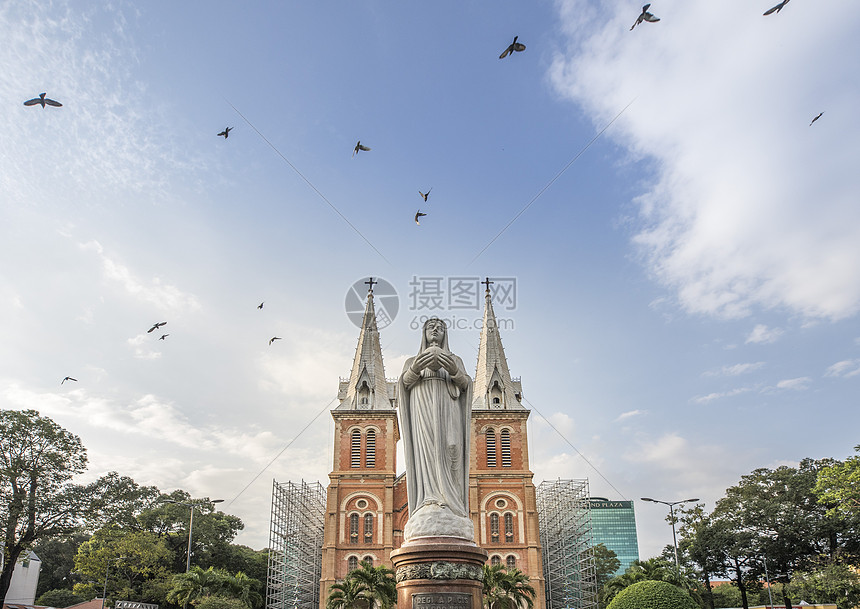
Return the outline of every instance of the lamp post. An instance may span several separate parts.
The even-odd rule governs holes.
[[[680,569],[677,544],[675,527],[674,506],[679,504],[699,501],[699,499],[695,498],[671,502],[667,502],[646,497],[642,497],[641,500],[648,502],[660,503],[669,506],[670,510],[670,519],[672,526],[674,554],[676,565],[676,569],[679,575],[680,573]]]
[[[127,556],[119,556],[114,559],[113,563],[108,562],[106,569],[105,582],[104,581],[101,609],[104,609],[105,605],[107,584],[108,584],[109,571],[111,564],[115,564],[117,561],[127,559]]]
[[[223,502],[224,500],[220,499],[210,500],[194,503],[188,503],[168,499],[163,502],[185,506],[190,508],[191,512],[190,516],[188,542],[186,564],[186,572],[190,572],[191,558],[193,519],[195,508],[200,505],[214,504]]]

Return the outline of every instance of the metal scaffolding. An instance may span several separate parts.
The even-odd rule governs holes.
[[[592,609],[597,607],[597,595],[596,574],[592,547],[593,543],[589,504],[588,480],[560,480],[542,482],[537,489],[537,508],[539,516],[540,537],[542,546],[547,609]]]
[[[326,503],[326,493],[320,482],[295,484],[291,482],[281,483],[275,481],[273,486],[266,602],[266,609],[318,609],[320,598],[320,584],[322,565],[322,552]]]

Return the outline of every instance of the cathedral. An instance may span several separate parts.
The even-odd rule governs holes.
[[[325,500],[319,604],[323,609],[330,586],[364,561],[391,566],[390,553],[401,546],[408,512],[405,474],[397,475],[396,446],[400,438],[394,381],[386,378],[372,291],[368,295],[350,378],[339,383],[338,404],[331,412],[335,424],[333,462]],[[511,377],[492,305],[491,293],[487,289],[476,369],[473,377],[469,477],[469,507],[477,545],[488,552],[490,563],[515,567],[527,574],[537,593],[534,609],[545,609],[545,586],[535,486],[529,464],[527,429],[528,410],[522,405],[521,383]]]

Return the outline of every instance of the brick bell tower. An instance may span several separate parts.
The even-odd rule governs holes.
[[[518,568],[529,576],[531,585],[536,589],[535,609],[545,609],[545,592],[535,487],[529,465],[527,422],[530,411],[523,406],[521,382],[511,377],[493,309],[488,279],[486,284],[485,305],[473,393],[470,477],[470,512],[475,525],[476,543],[489,553],[489,562]]]
[[[320,609],[324,609],[330,586],[365,559],[391,567],[390,553],[401,546],[408,513],[405,476],[396,474],[396,444],[400,439],[395,398],[396,383],[386,380],[371,288],[368,297],[350,377],[340,382],[338,398],[341,403],[330,412],[335,422],[333,467],[328,488],[320,586]],[[489,553],[489,563],[516,567],[528,575],[537,593],[534,609],[545,609],[545,592],[533,473],[529,470],[527,424],[530,411],[523,407],[521,383],[511,377],[492,305],[488,282],[476,373],[474,377],[471,432],[469,504],[477,545]]]
[[[395,404],[395,383],[388,381],[385,376],[371,285],[368,295],[354,360],[349,379],[340,381],[338,397],[341,403],[331,411],[335,426],[335,450],[327,497],[320,588],[320,607],[324,608],[330,586],[340,580],[363,560],[369,560],[373,565],[390,564],[390,552],[395,549],[392,520],[394,509],[394,486],[396,475],[396,443],[400,439]]]

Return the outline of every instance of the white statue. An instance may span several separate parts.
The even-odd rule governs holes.
[[[420,352],[416,356],[407,360],[398,383],[398,404],[405,455],[409,517],[404,532],[405,540],[429,536],[450,536],[474,540],[474,531],[468,504],[470,435],[472,382],[460,358],[449,351],[446,324],[441,320],[432,317],[424,325]]]

